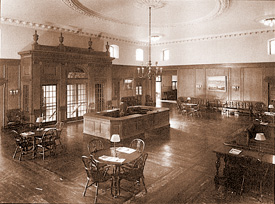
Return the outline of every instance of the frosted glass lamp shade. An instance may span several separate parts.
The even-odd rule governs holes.
[[[256,140],[261,141],[265,141],[266,139],[264,135],[264,133],[256,133],[255,141]]]
[[[269,109],[273,109],[274,107],[271,103],[268,107]]]
[[[43,117],[38,117],[36,120],[37,123],[42,123],[43,121]]]
[[[110,141],[113,142],[120,142],[120,136],[117,134],[113,134],[111,137]]]

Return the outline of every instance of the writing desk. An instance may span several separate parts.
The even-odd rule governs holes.
[[[120,166],[134,161],[140,157],[141,153],[133,149],[126,147],[110,147],[112,148],[100,150],[94,153],[93,156],[96,161],[109,165],[113,166],[113,180],[115,189],[115,193],[111,192],[114,197],[118,197],[117,196],[119,189],[118,182],[120,170]]]
[[[275,155],[261,152],[244,149],[239,148],[225,145],[222,145],[222,146],[218,148],[213,150],[214,153],[216,153],[217,160],[216,161],[216,173],[214,179],[216,189],[218,189],[218,186],[222,183],[220,179],[224,180],[228,179],[228,160],[236,158],[252,158],[261,162],[265,164],[268,164],[268,169],[269,167],[273,168],[273,172],[274,171],[275,159]],[[225,159],[224,160],[224,168],[222,174],[221,176],[220,174],[220,170],[219,170],[221,162],[221,158]],[[242,151],[239,153],[233,154],[235,153],[230,153],[230,150],[232,150],[232,148]],[[225,185],[226,189],[229,186]],[[265,170],[268,171],[268,170],[269,169]]]

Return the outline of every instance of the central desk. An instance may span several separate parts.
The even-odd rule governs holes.
[[[120,117],[116,114],[118,110],[109,110],[96,113],[88,113],[84,115],[83,133],[99,137],[110,140],[112,134],[119,134],[121,139],[130,138],[139,135],[144,135],[146,139],[149,135],[148,132],[155,130],[166,130],[170,128],[169,117],[169,108],[159,108],[147,106],[137,106],[133,107],[141,109],[141,113],[134,113],[124,116]]]

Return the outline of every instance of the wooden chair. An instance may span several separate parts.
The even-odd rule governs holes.
[[[64,149],[64,147],[62,143],[61,142],[61,134],[64,126],[64,122],[57,122],[55,126],[56,130],[55,145],[56,146],[61,146],[62,149]]]
[[[19,160],[21,161],[21,157],[24,155],[29,154],[27,153],[32,153],[33,143],[27,138],[22,137],[16,130],[13,130],[11,131],[15,140],[16,146],[16,147],[15,151],[13,155],[13,159],[14,159],[17,153],[20,152]]]
[[[130,143],[130,147],[137,150],[138,152],[143,153],[145,146],[145,142],[141,139],[136,139],[132,140],[132,142]]]
[[[56,146],[55,145],[55,139],[57,135],[57,132],[55,128],[50,128],[46,130],[45,130],[42,137],[40,138],[38,138],[37,149],[37,153],[43,155],[43,161],[45,158],[45,152],[49,151],[50,153],[54,153],[55,151]]]
[[[145,163],[147,159],[148,155],[148,153],[144,153],[132,164],[130,164],[122,165],[120,169],[119,176],[118,187],[119,185],[119,194],[120,192],[120,184],[123,179],[130,182],[134,182],[134,186],[136,184],[140,184],[141,181],[142,183],[145,191],[147,194],[147,191],[144,180],[144,171]]]
[[[88,151],[90,155],[91,155],[99,150],[104,149],[104,147],[103,142],[99,139],[94,139],[89,142],[87,148],[88,146]]]
[[[93,156],[88,157],[86,156],[82,156],[82,160],[84,164],[85,170],[87,174],[87,180],[83,194],[83,196],[85,196],[87,189],[94,184],[95,184],[96,188],[96,193],[94,203],[98,202],[97,201],[98,191],[99,183],[107,182],[109,180],[113,181],[112,180],[112,175],[109,174],[108,171],[110,167],[111,166],[99,166],[97,162],[94,160]],[[111,182],[111,187],[112,189],[113,182]]]

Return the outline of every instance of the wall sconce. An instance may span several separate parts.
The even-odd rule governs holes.
[[[203,88],[202,87],[202,85],[200,84],[196,84],[196,88],[199,89]]]
[[[19,92],[19,90],[17,89],[11,89],[9,92],[10,95],[17,95]]]
[[[239,90],[239,86],[232,86],[232,88],[234,91],[238,91]]]

